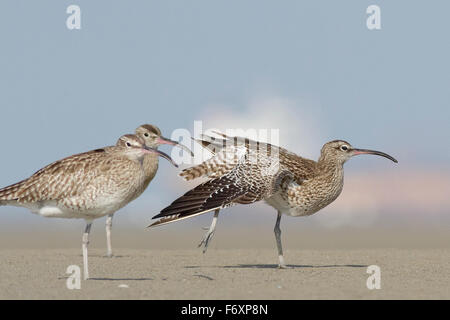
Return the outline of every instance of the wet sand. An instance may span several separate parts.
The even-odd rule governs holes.
[[[307,250],[285,249],[286,260],[291,269],[279,271],[275,264],[277,259],[275,249],[210,249],[204,256],[199,249],[117,249],[113,258],[104,257],[104,249],[95,248],[90,251],[90,280],[81,281],[81,289],[69,290],[66,286],[67,277],[66,268],[70,265],[82,265],[81,250],[72,248],[59,249],[0,249],[0,299],[450,299],[450,249],[324,249]],[[381,290],[368,290],[366,284],[368,276],[366,270],[369,265],[378,265],[381,269]]]

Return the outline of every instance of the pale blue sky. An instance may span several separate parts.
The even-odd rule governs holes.
[[[0,161],[0,185],[5,186],[28,176],[46,164],[68,155],[111,144],[123,133],[131,132],[141,123],[157,124],[167,136],[176,128],[192,129],[194,120],[201,120],[208,112],[208,105],[220,104],[237,115],[254,96],[269,95],[299,101],[313,101],[317,119],[324,131],[316,152],[326,140],[345,138],[357,146],[376,148],[393,154],[406,166],[437,166],[449,169],[450,72],[449,1],[316,1],[265,1],[259,0],[237,1],[99,1],[29,1],[3,0],[0,4],[0,130],[3,146]],[[82,30],[69,31],[66,27],[66,7],[71,4],[80,5],[82,12]],[[382,30],[370,32],[366,27],[366,7],[377,3],[381,8]],[[364,168],[364,161],[354,162],[355,171]],[[302,114],[301,106],[292,116],[293,121]],[[173,169],[166,163],[160,167],[167,172]],[[161,172],[153,183],[165,179]],[[163,196],[171,200],[175,195],[167,195],[168,188]],[[274,115],[266,111],[268,120]],[[0,208],[4,213],[12,209]]]

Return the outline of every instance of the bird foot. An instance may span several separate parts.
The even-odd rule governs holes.
[[[208,246],[209,242],[212,238],[214,234],[214,231],[208,231],[203,237],[201,241],[198,246],[199,247],[203,246],[203,253],[206,253]]]
[[[278,267],[278,269],[291,269],[293,268],[284,264],[279,264]]]

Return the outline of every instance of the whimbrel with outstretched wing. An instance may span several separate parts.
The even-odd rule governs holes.
[[[74,218],[80,218],[85,219],[87,224],[82,239],[84,274],[85,279],[89,278],[88,267],[88,252],[89,234],[93,220],[115,212],[136,198],[136,194],[141,194],[145,188],[146,177],[143,162],[145,155],[151,153],[159,155],[173,162],[169,156],[155,149],[146,147],[143,140],[135,135],[123,135],[115,146],[106,147],[79,154],[73,155],[53,163],[38,171],[29,178],[7,187],[0,189],[0,205],[8,205],[25,207],[36,213],[45,217]]]
[[[303,158],[282,148],[240,137],[230,137],[220,134],[225,139],[221,140],[211,137],[205,137],[199,142],[215,154],[212,158],[196,166],[183,170],[180,175],[188,180],[200,177],[210,177],[209,181],[201,184],[176,200],[153,218],[158,220],[150,226],[156,226],[198,215],[214,210],[215,214],[210,228],[199,245],[204,245],[204,253],[214,232],[218,216],[219,210],[235,204],[248,204],[256,201],[263,200],[276,209],[278,214],[274,230],[278,251],[280,268],[286,268],[283,256],[280,225],[281,215],[299,216],[312,215],[335,200],[342,191],[344,175],[343,166],[346,161],[353,156],[361,154],[372,154],[382,156],[396,162],[394,158],[385,153],[371,150],[353,148],[347,141],[337,140],[326,143],[322,148],[319,160],[315,161]]]
[[[135,130],[135,134],[143,140],[146,147],[157,149],[161,144],[166,144],[174,146],[178,146],[184,150],[187,151],[193,156],[192,151],[185,146],[162,136],[159,128],[150,124],[145,124],[140,126]],[[145,179],[140,193],[136,193],[133,200],[140,196],[145,190],[153,179],[158,169],[159,155],[156,153],[148,153],[144,155],[142,164],[144,169]],[[114,213],[112,213],[107,215],[106,222],[107,252],[107,257],[112,257],[112,247],[111,240],[112,222]],[[121,140],[117,143],[120,144]]]

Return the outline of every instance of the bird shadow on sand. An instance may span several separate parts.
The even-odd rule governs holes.
[[[87,280],[92,280],[109,281],[140,281],[155,280],[152,278],[114,278],[100,277],[96,277],[94,278],[90,278]]]
[[[229,269],[279,269],[277,264],[239,264],[237,265],[213,266],[209,266],[209,267]],[[367,268],[369,265],[349,264],[344,264],[342,265],[287,265],[288,269],[286,270],[293,269],[316,268]],[[184,268],[201,268],[205,266],[187,266]]]
[[[130,255],[114,255],[110,257],[106,255],[102,254],[97,254],[93,253],[95,254],[89,254],[89,257],[97,258],[101,258],[110,259],[112,260],[116,258],[128,258],[132,256]],[[77,255],[81,257],[83,256],[81,255]]]
[[[192,276],[204,279],[211,280],[211,281],[215,279],[211,277],[206,275],[198,274],[196,274]]]
[[[366,265],[349,265],[351,264],[344,265],[289,265],[288,263],[287,267],[290,269],[314,268],[365,268],[368,266]],[[223,268],[244,268],[242,269],[249,268],[272,269],[279,269],[277,264],[268,264],[270,265],[262,264],[239,264],[241,265],[229,266],[223,266]]]

